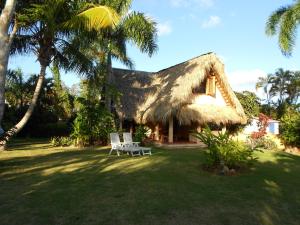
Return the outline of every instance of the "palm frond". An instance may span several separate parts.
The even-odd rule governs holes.
[[[149,18],[146,17],[143,13],[133,12],[124,18],[123,23],[119,26],[122,26],[127,39],[134,43],[142,52],[147,53],[151,56],[158,50],[158,47],[156,43],[157,41],[157,34],[156,23]]]
[[[88,9],[80,13],[64,23],[64,27],[65,26],[69,28],[77,30],[80,29],[85,29],[90,31],[95,30],[99,30],[103,28],[111,28],[116,26],[119,22],[119,17],[115,10],[105,6],[95,6],[93,7]]]
[[[22,55],[23,54],[27,54],[33,51],[35,51],[35,46],[33,38],[31,35],[16,35],[13,41],[11,46],[10,53],[12,55],[18,54]]]
[[[103,5],[108,6],[116,10],[117,13],[122,16],[128,12],[132,4],[132,0],[102,0],[100,4]]]
[[[276,34],[279,33],[279,41],[278,39],[280,49],[285,56],[290,56],[292,52],[292,50],[295,44],[295,42],[297,31],[297,26],[299,25],[300,17],[300,2],[299,0],[294,3],[294,4],[287,6],[279,8],[279,9],[272,13],[267,22],[266,27],[266,34],[271,36]]]
[[[267,35],[272,36],[276,34],[283,14],[288,11],[291,7],[289,6],[285,6],[287,7],[282,7],[277,10],[271,14],[271,15],[268,19],[266,25],[266,31],[265,31]]]
[[[55,63],[61,68],[62,68],[66,71],[73,71],[80,75],[81,76],[85,76],[89,74],[93,71],[94,66],[92,61],[81,52],[79,51],[78,46],[72,44],[65,40],[56,40],[57,45],[56,52],[54,59]]]
[[[293,8],[291,8],[282,15],[281,28],[279,34],[279,45],[281,50],[284,55],[290,55],[293,47],[295,45],[296,31],[296,27],[298,24],[297,18],[295,16],[295,9]]]

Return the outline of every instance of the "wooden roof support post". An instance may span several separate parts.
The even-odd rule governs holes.
[[[170,116],[169,119],[169,126],[168,137],[168,141],[169,143],[173,143],[173,138],[174,132],[173,134],[174,130],[173,117],[174,116]]]
[[[227,130],[226,126],[223,126],[222,129],[222,133],[225,133]]]
[[[120,131],[123,131],[123,121],[120,117],[119,126]]]
[[[155,141],[159,141],[159,122],[155,127],[154,135],[154,139]]]
[[[131,122],[130,129],[130,133],[133,134],[134,130],[133,124]]]

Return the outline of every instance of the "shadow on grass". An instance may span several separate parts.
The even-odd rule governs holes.
[[[124,155],[120,157],[114,156],[107,156],[109,150],[90,150],[84,151],[74,150],[50,152],[45,155],[33,155],[26,157],[19,156],[0,160],[0,181],[1,185],[0,198],[0,219],[3,224],[247,224],[252,225],[259,224],[268,225],[299,224],[300,218],[300,157],[283,153],[269,152],[259,154],[260,160],[250,172],[239,176],[229,177],[216,176],[200,170],[200,166],[203,155],[202,151],[193,150],[181,151],[154,149],[154,155],[134,158]]]

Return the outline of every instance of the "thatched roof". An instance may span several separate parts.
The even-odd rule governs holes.
[[[117,108],[119,116],[124,119],[134,119],[137,123],[158,122],[166,122],[171,115],[175,116],[182,124],[189,124],[196,122],[203,124],[209,122],[214,122],[218,124],[239,123],[246,123],[246,117],[240,103],[231,88],[225,75],[223,64],[214,53],[208,53],[179,64],[160,71],[155,73],[118,69],[114,69],[114,78],[117,88],[122,94],[121,103]],[[219,106],[212,104],[199,105],[191,104],[191,100],[194,96],[191,89],[198,87],[204,79],[213,72],[217,80],[217,84],[222,91],[222,95],[227,102],[227,106]]]

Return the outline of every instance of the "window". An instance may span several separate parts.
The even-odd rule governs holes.
[[[216,80],[215,76],[211,76],[207,78],[206,87],[206,94],[211,96],[214,97],[216,96]]]
[[[193,88],[192,93],[195,94],[204,94],[209,95],[213,97],[217,96],[216,95],[216,80],[215,76],[210,76],[202,82],[201,85],[195,88]]]

